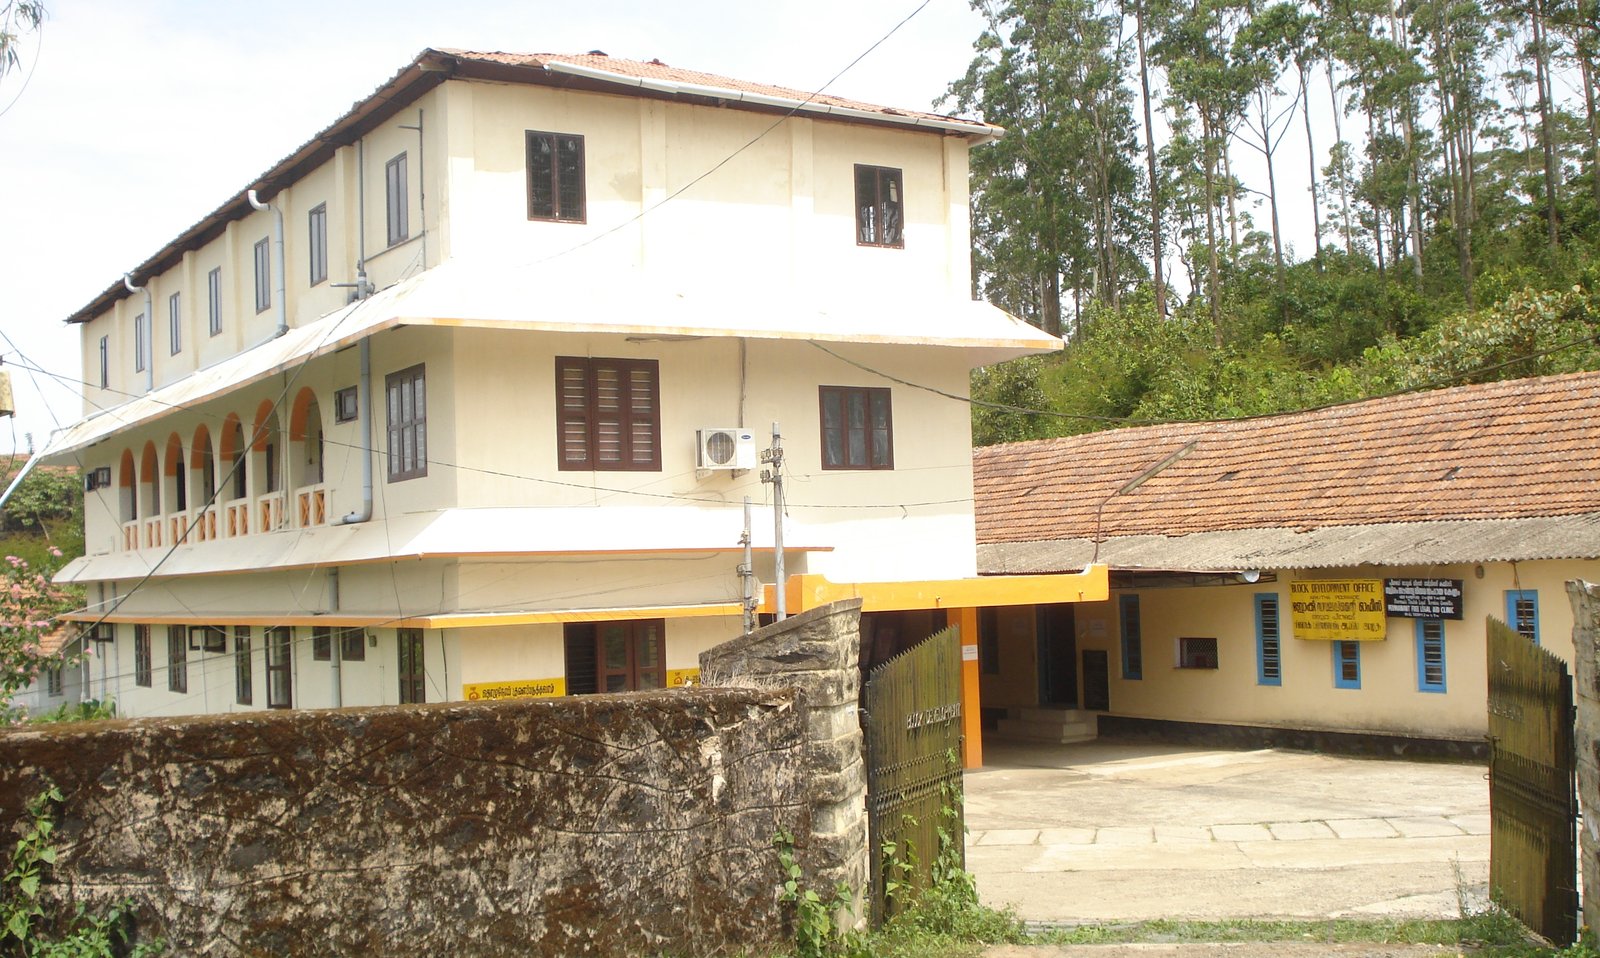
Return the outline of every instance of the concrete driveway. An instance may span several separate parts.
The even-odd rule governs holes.
[[[1469,907],[1482,907],[1487,881],[1489,846],[1488,789],[1483,765],[1349,758],[1269,749],[1241,752],[1099,741],[1066,747],[985,743],[986,767],[966,774],[967,863],[985,904],[1013,906],[1024,920],[1067,923],[1178,918],[1458,917],[1464,895]]]

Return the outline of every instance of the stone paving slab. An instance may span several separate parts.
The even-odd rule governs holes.
[[[1074,844],[1091,844],[1095,842],[1098,829],[1091,827],[1077,827],[1073,828],[1048,828],[1039,830],[1039,843],[1045,845]]]
[[[1265,824],[1217,824],[1210,827],[1214,840],[1228,842],[1256,842],[1273,840],[1273,835]]]
[[[1205,826],[1192,826],[1156,825],[1154,829],[1154,839],[1156,844],[1188,843],[1195,842],[1208,843],[1215,840],[1210,828]]]
[[[1039,843],[1040,829],[994,829],[978,833],[974,836],[969,835],[969,844],[975,844],[980,846],[1001,845],[1031,845]]]
[[[1388,838],[1399,837],[1400,834],[1396,828],[1386,820],[1381,818],[1361,818],[1330,820],[1325,822],[1338,838],[1345,839],[1372,838]]]
[[[1122,827],[1111,826],[1098,828],[1095,839],[1095,844],[1118,845],[1148,845],[1154,842],[1153,828],[1149,827],[1130,826]]]
[[[1404,838],[1418,838],[1462,835],[1465,830],[1443,818],[1431,817],[1401,818],[1392,818],[1388,820]]]
[[[1304,822],[1287,822],[1265,823],[1275,841],[1296,841],[1335,838],[1335,834],[1326,823],[1319,821],[1308,821]]]

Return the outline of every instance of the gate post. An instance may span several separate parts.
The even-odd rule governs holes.
[[[980,697],[980,674],[978,644],[979,636],[979,610],[975,608],[952,609],[950,617],[958,628],[961,646],[961,697],[963,740],[963,768],[981,768],[983,761]]]
[[[708,686],[757,687],[786,686],[800,689],[808,741],[802,766],[795,771],[807,782],[811,807],[811,829],[808,835],[797,837],[795,853],[809,886],[824,896],[842,881],[853,895],[848,913],[833,916],[841,925],[861,927],[866,923],[865,890],[869,875],[867,782],[860,717],[860,598],[853,598],[815,607],[700,653],[701,680]]]
[[[1591,930],[1600,929],[1600,825],[1600,735],[1600,585],[1582,581],[1567,581],[1566,586],[1574,615],[1574,658],[1576,714],[1575,746],[1579,801],[1583,826],[1579,831],[1582,895],[1582,925]]]

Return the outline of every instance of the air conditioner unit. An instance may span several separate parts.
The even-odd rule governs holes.
[[[759,459],[753,432],[747,429],[735,427],[706,427],[697,430],[697,468],[704,470],[746,470],[755,468]]]

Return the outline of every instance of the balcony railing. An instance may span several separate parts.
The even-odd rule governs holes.
[[[209,541],[218,538],[218,507],[213,506],[197,508],[190,513],[189,519],[193,524],[193,533],[195,538],[200,541]]]
[[[256,498],[256,528],[260,532],[276,531],[286,526],[287,518],[285,511],[286,498],[284,492],[271,492]]]
[[[297,525],[301,528],[323,525],[327,523],[326,502],[326,488],[321,484],[302,487],[296,490],[297,508]]]
[[[222,506],[227,537],[237,537],[249,534],[251,525],[251,503],[245,499],[238,499],[227,503]]]
[[[323,526],[328,523],[328,489],[321,483],[296,488],[292,493],[279,491],[248,499],[238,499],[185,511],[121,523],[121,546],[124,551],[161,548],[278,531]]]

